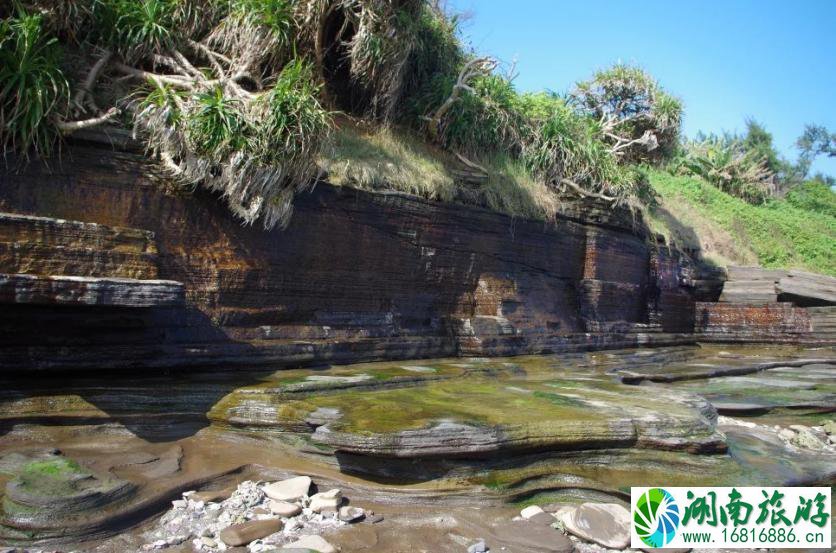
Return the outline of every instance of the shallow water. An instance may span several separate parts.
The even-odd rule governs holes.
[[[5,540],[27,540],[34,536],[67,540],[100,539],[151,517],[185,489],[220,486],[247,478],[278,478],[287,474],[309,474],[324,483],[332,483],[371,503],[389,505],[393,512],[405,505],[433,504],[454,510],[477,504],[505,513],[507,502],[596,499],[623,500],[630,485],[833,483],[836,469],[833,452],[801,451],[778,439],[773,425],[816,424],[836,412],[836,355],[832,349],[805,350],[788,347],[724,347],[713,346],[610,351],[583,354],[484,359],[468,358],[384,362],[298,370],[234,370],[130,378],[96,375],[70,378],[9,379],[0,383],[0,485],[17,479],[26,463],[54,448],[97,475],[112,475],[135,487],[130,497],[96,507],[39,518],[12,516],[6,500]],[[756,423],[751,428],[733,421]]]

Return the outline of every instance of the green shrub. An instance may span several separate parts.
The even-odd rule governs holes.
[[[805,182],[792,188],[786,195],[785,200],[788,204],[794,207],[812,212],[830,216],[836,219],[836,193],[822,180],[814,179]]]
[[[42,15],[27,13],[20,7],[15,16],[0,22],[0,140],[4,151],[17,150],[26,155],[30,148],[38,154],[48,154],[54,145],[57,132],[51,120],[56,116],[62,116],[68,109],[69,85],[60,67],[62,51],[56,39],[45,35]]]
[[[652,136],[652,149],[645,143],[635,143],[626,146],[619,154],[626,162],[647,161],[655,162],[669,158],[675,151],[679,140],[682,112],[681,101],[664,91],[655,79],[641,68],[617,63],[612,67],[595,73],[592,79],[578,83],[570,98],[575,105],[608,128],[603,129],[601,140],[615,146],[627,141],[639,139],[649,132]]]
[[[493,74],[475,78],[473,85],[476,94],[464,94],[449,112],[448,120],[443,129],[444,145],[449,149],[472,155],[483,155],[489,152],[502,152],[518,155],[521,150],[521,129],[523,121],[518,104],[518,95],[510,81],[502,76]],[[437,97],[442,101],[451,93],[454,80],[449,80],[440,86]]]
[[[216,87],[213,91],[196,95],[195,108],[191,113],[188,119],[187,135],[190,149],[199,155],[203,155],[216,160],[224,158],[232,152],[244,149],[248,149],[251,131],[250,125],[241,111],[241,107],[235,100],[225,96],[222,88]]]
[[[182,14],[180,9],[185,3],[178,0],[98,0],[94,5],[93,13],[96,30],[99,35],[99,40],[129,61],[133,61],[154,53],[159,53],[173,45],[179,36],[178,15]]]
[[[523,158],[529,170],[540,178],[559,185],[564,177],[591,191],[598,191],[622,197],[630,193],[636,183],[636,177],[632,170],[619,165],[607,144],[600,140],[600,132],[595,121],[579,113],[557,95],[541,94],[525,95],[522,99],[522,111],[526,114],[529,125],[524,134]]]

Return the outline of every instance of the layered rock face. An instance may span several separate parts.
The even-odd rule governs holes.
[[[76,144],[51,171],[35,163],[1,177],[0,210],[13,213],[0,219],[0,272],[15,276],[0,299],[7,304],[0,321],[8,330],[0,360],[5,369],[205,366],[209,364],[347,362],[378,358],[413,358],[461,354],[513,354],[684,342],[691,331],[694,299],[710,299],[686,279],[689,268],[666,248],[650,248],[639,223],[629,213],[597,205],[568,205],[554,223],[517,220],[484,210],[430,202],[397,194],[368,193],[321,184],[297,198],[295,214],[288,229],[271,231],[241,226],[209,195],[170,191],[154,179],[151,166],[141,155]],[[134,278],[134,296],[125,287],[123,296],[147,298],[144,302],[92,300],[74,306],[58,305],[54,276]],[[32,330],[50,324],[47,344]],[[25,301],[25,282],[39,301]],[[182,283],[186,305],[179,305],[177,283]]]
[[[695,330],[702,339],[730,342],[775,342],[833,344],[836,326],[836,278],[804,272],[733,266],[728,268],[728,278],[723,284],[718,303],[696,303]]]

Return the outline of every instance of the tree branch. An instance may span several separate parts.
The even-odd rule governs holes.
[[[77,91],[73,101],[76,106],[81,107],[86,96],[89,96],[92,103],[92,90],[99,74],[110,60],[112,56],[112,52],[107,49],[92,67],[84,81]]]
[[[457,81],[454,85],[450,95],[436,110],[432,116],[427,118],[428,122],[428,133],[433,141],[437,141],[439,136],[439,130],[442,120],[445,115],[452,107],[458,99],[462,91],[466,91],[472,93],[476,92],[469,84],[471,80],[477,76],[488,74],[496,68],[498,62],[492,58],[488,57],[470,59],[463,67],[458,76]]]
[[[194,84],[183,77],[157,74],[146,71],[129,66],[122,63],[118,63],[114,66],[127,75],[132,77],[149,80],[153,81],[162,87],[163,84],[169,84],[173,86],[183,88],[189,90],[194,90]]]
[[[565,178],[561,178],[560,183],[568,186],[581,195],[594,198],[600,199],[609,202],[614,202],[616,198],[593,192],[588,191],[584,189],[573,181],[569,179]]]
[[[64,134],[69,134],[75,131],[100,125],[109,121],[119,115],[121,110],[112,106],[105,114],[91,119],[75,121],[69,121],[57,120],[55,123],[58,129]]]

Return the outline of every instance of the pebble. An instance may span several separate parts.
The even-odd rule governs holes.
[[[309,535],[302,537],[296,541],[285,546],[283,549],[307,549],[315,551],[319,553],[337,553],[337,549],[323,538],[315,535]]]
[[[384,520],[384,516],[379,514],[370,514],[372,515],[368,515],[365,519],[366,521],[372,524],[380,523]]]
[[[176,535],[169,537],[166,541],[167,545],[171,546],[178,545],[182,543],[190,538],[190,536],[184,535]]]
[[[222,490],[214,490],[195,492],[187,496],[184,492],[184,496],[195,501],[201,501],[206,503],[222,501],[230,497],[235,490],[232,488],[227,488]]]
[[[256,520],[233,525],[228,527],[221,531],[220,536],[221,540],[227,545],[232,546],[241,546],[275,533],[281,531],[283,524],[279,518],[272,519]]]
[[[288,518],[295,516],[302,512],[302,508],[296,504],[284,501],[274,500],[270,500],[269,505],[269,509],[273,514]]]
[[[540,512],[542,513],[537,513],[530,517],[527,521],[538,524],[542,524],[548,526],[556,522],[556,518],[552,514],[544,512]]]
[[[307,496],[312,482],[311,478],[307,476],[300,476],[269,484],[264,487],[264,492],[270,499],[282,501],[297,501]]]
[[[220,503],[205,502],[201,492],[186,493],[179,508],[173,507],[161,517],[159,524],[145,534],[146,543],[140,549],[144,551],[167,549],[172,550],[183,547],[182,541],[189,540],[189,549],[206,553],[215,553],[233,548],[218,537],[224,532],[225,537],[237,543],[249,540],[246,553],[264,553],[277,551],[285,542],[293,540],[303,534],[318,535],[348,524],[339,519],[337,511],[332,514],[318,514],[298,504],[269,499],[262,489],[271,484],[248,481],[244,481],[230,492],[222,493],[230,497]],[[262,533],[240,536],[236,539],[230,536],[231,528],[260,524],[277,524],[278,528],[270,528],[267,536]],[[335,489],[323,493],[325,500],[343,499],[340,490]],[[288,517],[280,517],[274,510],[289,514],[295,511],[302,511]],[[352,506],[351,516],[355,516],[361,509]],[[356,533],[364,528],[355,528]],[[305,496],[301,501],[309,502]],[[373,533],[372,528],[368,527],[368,531]],[[215,542],[214,547],[208,544]]]
[[[339,510],[338,518],[344,522],[352,522],[360,520],[365,517],[365,512],[362,508],[349,506],[342,506]]]
[[[310,499],[309,509],[315,513],[328,512],[336,512],[342,501],[342,495],[340,489],[332,489],[325,492],[315,494]]]
[[[484,553],[488,551],[488,549],[484,540],[485,539],[479,539],[477,542],[469,546],[467,550],[468,553]]]
[[[532,505],[525,508],[520,511],[520,516],[525,519],[530,519],[536,515],[544,512],[542,508],[536,505]]]
[[[791,440],[795,437],[796,433],[793,431],[787,428],[782,428],[784,429],[780,429],[778,433],[780,437],[786,440]]]

